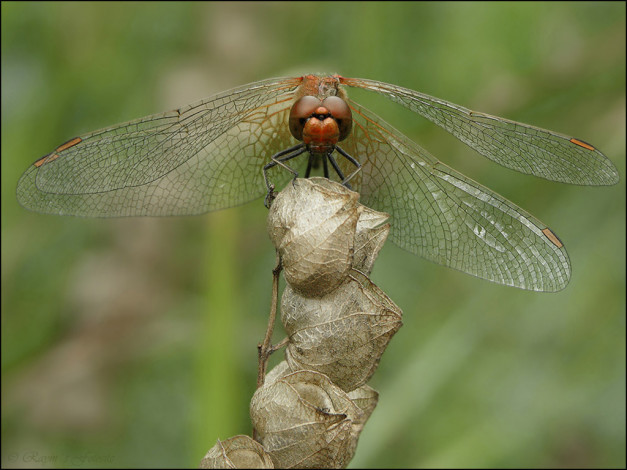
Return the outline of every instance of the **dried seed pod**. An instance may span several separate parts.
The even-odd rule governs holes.
[[[281,319],[289,338],[286,354],[287,362],[292,370],[314,370],[325,374],[337,385],[345,391],[351,391],[367,382],[376,369],[382,354],[391,338],[402,324],[401,318],[402,312],[382,291],[363,274],[352,270],[350,275],[340,287],[323,297],[315,299],[302,296],[287,285],[283,294],[281,306]]]
[[[361,419],[357,418],[352,423],[350,442],[348,448],[348,454],[352,457],[355,453],[360,433],[377,404],[379,395],[377,391],[367,385],[364,385],[346,394],[349,399],[358,407],[363,411],[363,415]],[[286,361],[282,361],[271,370],[266,376],[266,384],[272,384],[277,380],[286,376],[293,372]]]
[[[370,274],[373,264],[389,233],[390,228],[390,224],[384,224],[389,217],[389,214],[376,211],[366,206],[360,205],[362,209],[357,224],[355,238],[353,267],[363,273]],[[315,184],[341,194],[349,194],[353,192],[342,185],[324,178],[312,178],[315,182]]]
[[[374,389],[368,385],[364,385],[352,391],[347,393],[348,397],[364,412],[364,419],[363,424],[367,421],[378,402],[379,393]]]
[[[269,385],[273,383],[278,379],[283,377],[293,372],[285,360],[278,364],[266,374],[265,379],[265,384]]]
[[[242,468],[260,468],[271,469],[275,467],[269,455],[260,444],[248,436],[242,435],[238,435],[223,441],[218,440],[215,446],[210,449],[201,461],[200,468],[227,468],[231,469]]]
[[[354,250],[353,267],[358,270],[368,275],[371,273],[374,262],[379,252],[383,246],[386,240],[390,230],[390,224],[383,224],[389,218],[388,214],[372,210],[366,206],[362,206],[362,211],[356,227]]]
[[[355,453],[359,436],[371,414],[377,404],[379,395],[377,391],[367,385],[364,385],[346,394],[363,412],[362,420],[357,420],[353,423],[351,444],[349,447],[349,454],[354,455]]]
[[[368,385],[364,385],[350,392],[346,392],[349,399],[364,412],[363,423],[367,421],[377,404],[379,395],[377,391]],[[286,376],[293,373],[288,363],[284,360],[275,366],[271,371],[267,373],[265,383],[269,385]]]
[[[302,294],[310,297],[323,295],[340,285],[352,267],[356,225],[363,207],[358,202],[359,194],[348,190],[339,184],[328,185],[325,178],[296,179],[293,184],[288,184],[273,202],[268,217],[268,230],[271,238],[281,257],[286,281]],[[320,185],[320,179],[326,182]]]
[[[251,402],[250,411],[253,424],[265,449],[270,455],[276,467],[287,468],[295,467],[304,468],[344,468],[353,456],[355,426],[363,426],[364,412],[350,400],[347,394],[331,382],[328,377],[313,371],[298,371],[276,379],[273,383],[265,384],[256,391]]]

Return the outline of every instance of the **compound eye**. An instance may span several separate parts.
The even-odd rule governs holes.
[[[321,102],[318,98],[308,95],[310,96],[304,96],[295,102],[290,111],[289,122],[289,128],[291,133],[297,140],[302,141],[303,139],[303,128],[308,119],[314,114],[316,109],[321,106]]]
[[[352,128],[352,114],[349,106],[343,99],[337,96],[329,96],[322,102],[322,106],[326,108],[338,124],[340,133],[339,140],[341,141],[348,137]]]

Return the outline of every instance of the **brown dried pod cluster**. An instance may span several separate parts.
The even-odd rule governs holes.
[[[358,203],[358,194],[323,177],[295,181],[284,189],[273,202],[268,219],[269,232],[280,256],[287,284],[281,302],[281,319],[288,336],[286,360],[268,373],[265,385],[257,390],[251,403],[251,417],[260,441],[278,467],[341,468],[346,466],[354,454],[361,430],[376,405],[379,394],[365,384],[374,372],[390,339],[401,325],[401,311],[367,276],[389,232],[388,216],[365,207]]]
[[[324,178],[296,179],[274,199],[268,218],[269,234],[277,249],[287,284],[281,302],[281,319],[288,335],[286,359],[268,373],[263,384],[254,394],[250,407],[251,419],[261,448],[244,446],[244,441],[231,444],[231,440],[220,442],[207,453],[202,465],[217,468],[265,465],[268,454],[276,468],[345,468],[354,455],[360,433],[377,403],[378,393],[365,384],[373,374],[390,339],[401,325],[402,312],[367,276],[389,232],[388,215],[374,211],[358,203],[359,195]],[[249,460],[236,462],[232,454],[241,455]]]

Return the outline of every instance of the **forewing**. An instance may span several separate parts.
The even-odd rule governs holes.
[[[278,78],[254,83],[225,92],[203,101],[171,112],[154,115],[98,131],[73,139],[30,166],[18,183],[17,192],[19,202],[28,209],[45,213],[86,216],[189,215],[225,208],[247,202],[265,193],[261,168],[271,155],[295,143],[289,132],[287,120],[295,89],[300,83],[298,79]],[[277,186],[290,177],[277,171]]]
[[[610,185],[618,182],[618,173],[614,165],[603,153],[584,141],[548,130],[467,109],[461,106],[415,91],[398,86],[372,80],[342,78],[341,83],[350,86],[362,88],[376,92],[420,114],[449,132],[484,156],[504,166],[526,174],[530,174],[554,181],[584,185]]]
[[[351,101],[354,123],[354,132],[341,146],[360,161],[362,168],[356,179],[351,181],[354,189],[360,191],[362,204],[391,214],[391,240],[402,248],[440,264],[498,283],[536,291],[557,291],[565,287],[570,278],[570,263],[565,249],[554,233],[538,220],[511,202],[441,163],[419,146],[401,134],[375,115]],[[350,167],[342,162],[343,170]]]

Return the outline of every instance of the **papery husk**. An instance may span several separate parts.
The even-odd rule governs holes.
[[[319,177],[310,179],[297,179],[278,194],[270,209],[268,217],[268,232],[281,257],[285,279],[294,289],[307,296],[321,296],[331,291],[341,284],[352,266],[356,226],[363,206],[358,204],[359,194],[342,187],[344,192],[318,183]]]
[[[354,247],[353,264],[353,268],[368,275],[371,273],[375,261],[388,236],[390,229],[390,224],[384,222],[390,217],[386,213],[375,211],[363,205],[362,210],[356,228]]]
[[[351,401],[359,407],[363,412],[362,418],[353,422],[351,434],[351,442],[349,446],[349,454],[353,455],[355,454],[360,434],[375,408],[378,402],[379,393],[376,390],[367,385],[362,385],[362,386],[348,393],[347,394]]]
[[[364,421],[364,412],[352,402],[346,393],[330,381],[328,377],[313,371],[298,371],[276,379],[273,383],[267,383],[256,391],[251,402],[251,419],[262,444],[271,457],[276,467],[285,468],[344,468],[353,456],[355,445],[355,426],[362,426]]]
[[[374,262],[380,250],[383,246],[389,233],[390,225],[385,223],[389,218],[389,214],[376,211],[366,206],[359,204],[361,210],[356,227],[354,246],[353,263],[353,268],[368,275],[371,273]],[[312,183],[319,186],[340,194],[351,194],[353,192],[342,185],[324,178],[311,178]]]
[[[378,392],[366,384],[360,387],[346,394],[346,395],[356,406],[362,410],[363,414],[360,418],[356,417],[352,422],[350,436],[349,444],[347,448],[348,455],[354,456],[360,434],[363,429],[365,424],[371,415],[378,402]],[[267,373],[265,380],[266,385],[271,384],[284,377],[293,373],[285,359]]]
[[[347,393],[348,397],[364,412],[363,425],[367,421],[375,408],[378,402],[379,393],[374,389],[368,385],[364,385],[352,391]]]
[[[283,360],[268,372],[265,377],[265,383],[266,385],[274,383],[278,379],[282,378],[294,372],[288,365],[287,361]]]
[[[272,469],[274,465],[269,455],[260,444],[248,436],[242,435],[238,435],[223,441],[218,440],[215,446],[210,449],[200,463],[200,469],[224,469],[249,468]]]
[[[284,291],[281,304],[281,320],[289,338],[286,353],[287,362],[292,370],[312,370],[325,374],[337,385],[345,391],[349,392],[366,383],[375,371],[381,356],[394,333],[400,328],[402,312],[383,292],[362,273],[353,270],[345,282],[335,290],[320,298],[313,299],[301,295],[287,285]]]
[[[362,385],[362,386],[350,392],[346,392],[349,399],[364,412],[363,423],[365,423],[373,411],[377,404],[379,395],[377,391],[368,385]],[[287,361],[283,360],[267,373],[265,380],[265,384],[271,384],[284,377],[295,372],[290,367]]]

